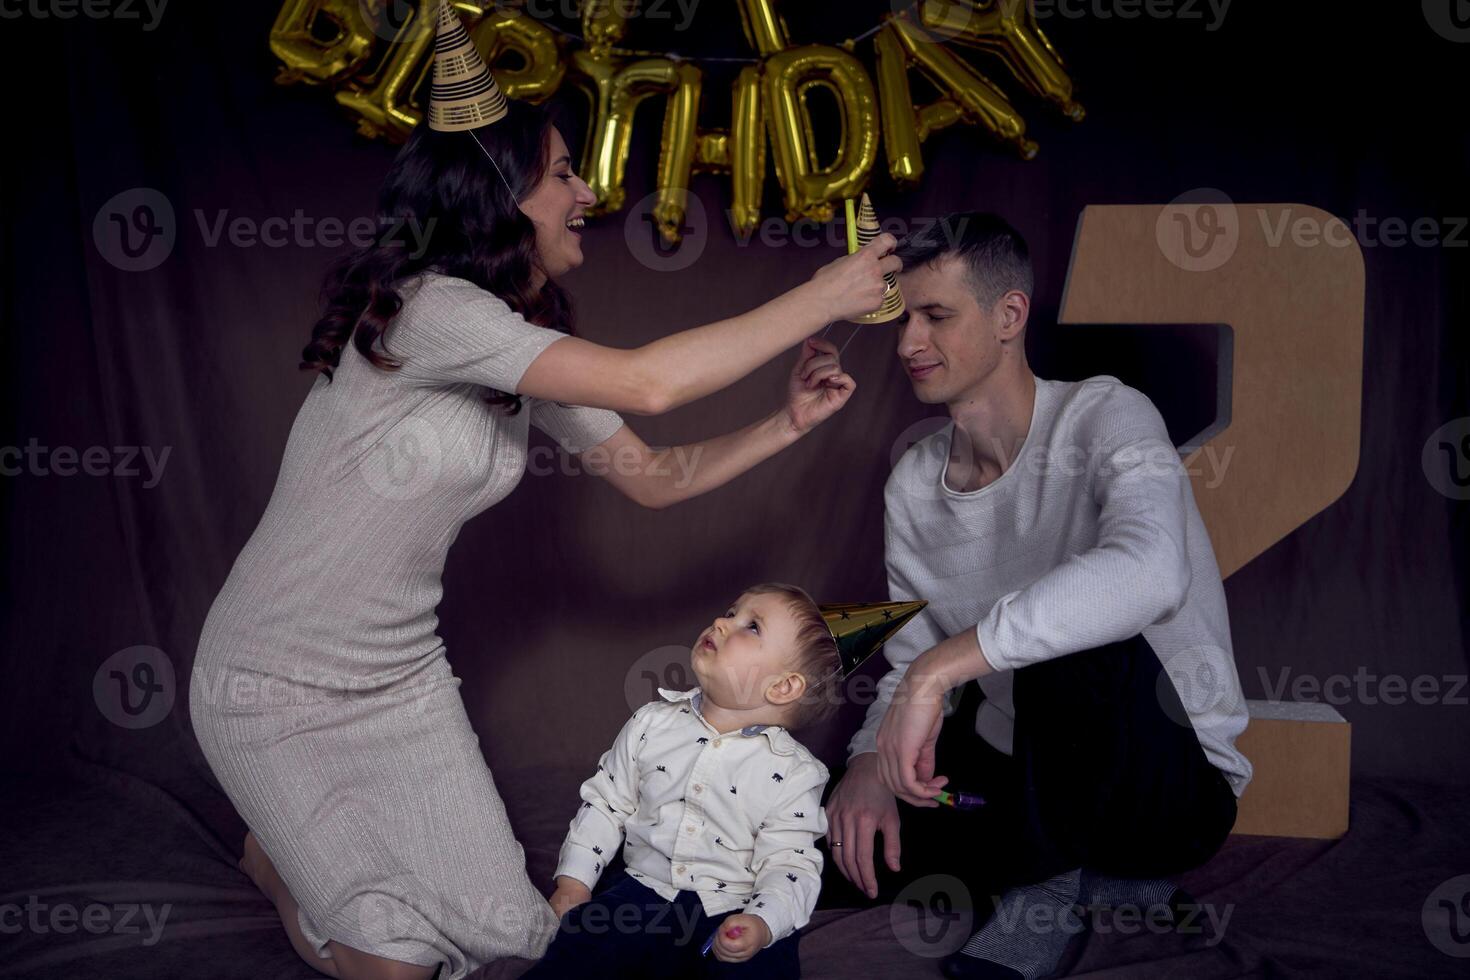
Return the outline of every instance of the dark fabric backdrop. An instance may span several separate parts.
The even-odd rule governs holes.
[[[324,91],[275,85],[266,40],[277,2],[172,4],[155,32],[124,22],[6,20],[1,188],[6,445],[168,447],[164,479],[23,474],[0,479],[5,525],[3,748],[6,769],[47,771],[73,752],[137,773],[211,813],[225,813],[189,734],[186,679],[208,606],[267,502],[290,424],[311,380],[294,366],[316,312],[320,277],[337,248],[207,246],[193,215],[351,217],[366,214],[394,148],[362,139]],[[1089,118],[1078,126],[1021,97],[1040,156],[1019,162],[973,129],[953,129],[927,143],[928,174],[919,190],[899,196],[880,177],[874,189],[887,214],[920,217],[971,206],[1001,211],[1030,238],[1038,271],[1031,346],[1039,374],[1058,362],[1054,318],[1078,215],[1086,204],[1165,202],[1194,187],[1218,187],[1240,202],[1303,202],[1342,216],[1448,217],[1470,214],[1463,185],[1470,145],[1458,103],[1470,49],[1437,36],[1413,3],[1369,7],[1240,2],[1216,31],[1197,20],[1051,18],[1046,25],[1074,71]],[[509,499],[466,527],[449,559],[440,626],[490,765],[591,764],[626,717],[624,678],[649,650],[688,642],[740,587],[771,577],[799,582],[827,602],[883,597],[881,489],[901,433],[935,411],[913,400],[883,328],[867,328],[845,355],[861,387],[849,409],[790,451],[729,487],[665,512],[641,511],[596,478],[529,475]],[[1467,507],[1434,490],[1419,462],[1426,438],[1441,425],[1467,415],[1466,249],[1461,247],[1368,247],[1361,468],[1344,497],[1226,581],[1240,673],[1249,696],[1264,696],[1262,674],[1466,674]],[[622,214],[591,225],[585,267],[569,278],[588,338],[626,346],[739,311],[804,279],[837,249],[737,243],[721,217],[730,195],[724,178],[699,177],[695,189],[711,215],[700,260],[678,274],[645,268],[627,248]],[[1353,724],[1357,773],[1465,782],[1470,712],[1462,705],[1368,704],[1356,698],[1339,709]],[[165,650],[178,672],[178,699],[166,722],[133,732],[106,722],[92,699],[93,673],[111,653],[140,643]],[[105,262],[93,240],[93,218],[112,196],[140,185],[165,193],[178,216],[178,245],[159,269],[131,274]],[[785,357],[728,390],[662,418],[631,421],[649,443],[688,441],[736,428],[775,407],[788,364]],[[882,3],[786,5],[796,40],[830,40],[859,31],[889,7]],[[747,52],[725,3],[711,3],[691,41],[711,52]],[[629,178],[630,201],[650,191],[659,107],[645,111]],[[835,759],[860,708],[808,740]],[[710,119],[729,111],[719,75],[710,80]]]

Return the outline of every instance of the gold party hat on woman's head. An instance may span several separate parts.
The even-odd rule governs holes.
[[[884,277],[887,288],[881,306],[873,312],[853,319],[852,323],[867,324],[888,322],[903,314],[905,306],[895,274],[887,273]],[[861,198],[856,221],[857,246],[860,248],[868,244],[880,234],[881,226],[868,196],[865,192]]]
[[[507,102],[450,1],[440,0],[428,118],[430,129],[443,132],[463,131],[494,123],[507,115]]]
[[[820,608],[829,630],[836,641],[842,666],[841,675],[845,678],[854,672],[893,635],[927,605],[926,600],[892,602],[822,604]]]

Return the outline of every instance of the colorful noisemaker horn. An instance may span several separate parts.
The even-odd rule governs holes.
[[[469,130],[496,122],[508,114],[507,102],[449,0],[440,0],[428,117],[430,130],[445,132]]]
[[[927,600],[824,604],[820,608],[829,629],[837,643],[844,677],[850,676],[893,635],[927,605]]]
[[[858,324],[874,324],[891,321],[904,313],[905,305],[895,274],[889,273],[884,276],[887,287],[881,306],[873,312],[856,318],[851,321]],[[867,194],[863,192],[856,220],[856,245],[860,248],[866,245],[879,235],[881,230],[880,224]]]

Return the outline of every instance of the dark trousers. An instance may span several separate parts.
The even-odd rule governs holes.
[[[989,901],[1013,887],[1041,881],[1079,867],[1110,876],[1133,878],[1168,877],[1201,865],[1221,847],[1236,818],[1236,798],[1222,773],[1206,758],[1175,689],[1147,641],[1142,636],[1021,668],[1014,675],[1015,730],[1011,757],[995,750],[974,732],[975,712],[984,696],[975,682],[966,685],[958,709],[944,722],[936,750],[936,773],[950,778],[946,789],[980,794],[989,805],[976,811],[914,807],[900,801],[901,872],[891,873],[883,860],[881,839],[873,846],[880,902],[888,903],[919,879],[939,875],[958,877],[969,891],[977,913],[989,914]],[[861,907],[875,903],[843,877],[824,841],[825,869],[820,908]],[[836,771],[827,792],[842,776]]]
[[[770,978],[796,980],[800,976],[797,932],[760,951],[741,964],[718,961],[713,951],[702,957],[700,950],[726,917],[739,913],[739,909],[712,917],[705,915],[698,894],[684,890],[671,902],[623,872],[610,880],[590,901],[564,914],[557,934],[543,959],[523,976],[527,978],[628,978]]]

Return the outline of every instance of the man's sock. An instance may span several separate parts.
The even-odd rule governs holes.
[[[1079,901],[1086,906],[1099,906],[1114,908],[1126,906],[1136,908],[1146,913],[1155,906],[1168,906],[1172,918],[1178,919],[1178,906],[1193,900],[1168,879],[1137,879],[1108,876],[1086,869],[1082,876]]]
[[[945,958],[942,964],[943,973],[950,978],[985,978],[989,980],[1037,980],[1052,973],[1060,961],[1070,940],[1083,927],[1073,909],[1080,893],[1081,868],[1042,882],[1009,890],[1001,899],[994,915],[959,951]]]

